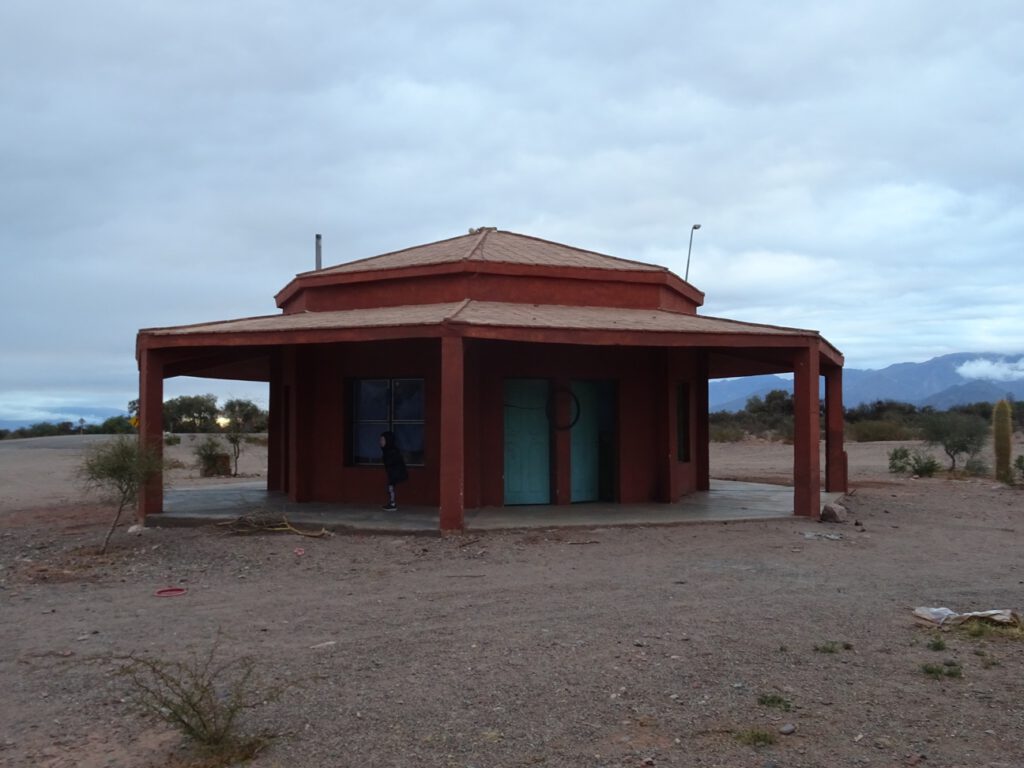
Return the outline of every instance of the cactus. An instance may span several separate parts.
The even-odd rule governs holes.
[[[995,475],[998,480],[1010,484],[1014,481],[1010,463],[1011,459],[1012,427],[1011,408],[1007,400],[1001,400],[996,405],[993,412],[993,431],[995,462]]]

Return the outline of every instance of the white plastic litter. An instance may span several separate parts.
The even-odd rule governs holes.
[[[926,623],[941,626],[955,626],[972,619],[978,619],[998,624],[1024,626],[1020,614],[1010,609],[1003,609],[958,613],[946,607],[916,607],[913,612],[916,618]]]

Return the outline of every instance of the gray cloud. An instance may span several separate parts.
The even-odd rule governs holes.
[[[318,3],[36,3],[15,0],[0,11],[0,259],[4,291],[0,319],[3,329],[0,414],[45,398],[119,405],[135,388],[134,333],[143,327],[275,312],[272,296],[295,273],[312,267],[311,234],[323,231],[328,262],[344,261],[449,236],[484,223],[684,270],[689,225],[699,221],[690,280],[707,293],[707,314],[817,328],[846,353],[848,364],[867,368],[955,351],[1021,352],[1024,344],[1020,242],[1024,242],[1024,110],[1021,106],[1024,14],[1012,1],[987,3],[984,13],[955,2],[766,5],[739,0],[706,7],[652,2],[636,4]],[[207,391],[207,382],[169,382]]]

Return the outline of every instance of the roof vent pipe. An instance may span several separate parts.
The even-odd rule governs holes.
[[[315,236],[315,270],[319,272],[322,268],[322,243],[321,245],[322,237],[318,232]]]

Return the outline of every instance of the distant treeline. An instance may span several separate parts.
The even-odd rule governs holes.
[[[945,411],[938,411],[930,406],[920,407],[892,400],[880,400],[844,410],[846,440],[860,442],[921,439],[926,420],[942,413],[960,413],[991,423],[994,403],[984,402],[952,407]],[[164,431],[175,433],[216,433],[239,429],[245,432],[266,432],[268,414],[250,401],[237,399],[227,401],[219,408],[215,395],[179,396],[163,404]],[[748,435],[786,441],[793,440],[793,395],[783,390],[773,390],[763,397],[755,396],[749,398],[744,409],[737,412],[720,411],[709,414],[711,438],[713,442],[736,442]],[[139,402],[130,401],[129,416],[113,416],[98,424],[88,424],[84,421],[43,422],[12,430],[0,429],[0,439],[7,439],[79,434],[125,434],[134,432]],[[1024,402],[1011,402],[1015,430],[1024,429]]]
[[[880,400],[844,409],[845,439],[852,442],[893,441],[922,439],[927,422],[943,414],[961,414],[991,423],[994,403],[984,402],[954,406],[943,412],[929,406],[920,407],[893,400]],[[737,412],[720,411],[709,415],[712,442],[734,442],[750,436],[786,441],[791,441],[793,436],[793,395],[783,390],[772,390],[763,398],[756,396],[749,398],[744,409]],[[1012,402],[1014,429],[1024,429],[1024,402]],[[824,403],[822,403],[822,428],[824,428]]]
[[[248,432],[266,432],[268,414],[251,401],[242,399],[232,399],[219,406],[215,395],[207,395],[182,396],[165,401],[163,405],[163,427],[165,432],[213,433],[237,430]],[[82,434],[128,434],[136,432],[138,401],[133,399],[128,405],[128,415],[113,416],[98,424],[88,424],[83,418],[77,421],[41,422],[12,430],[0,429],[0,439],[10,439]]]

